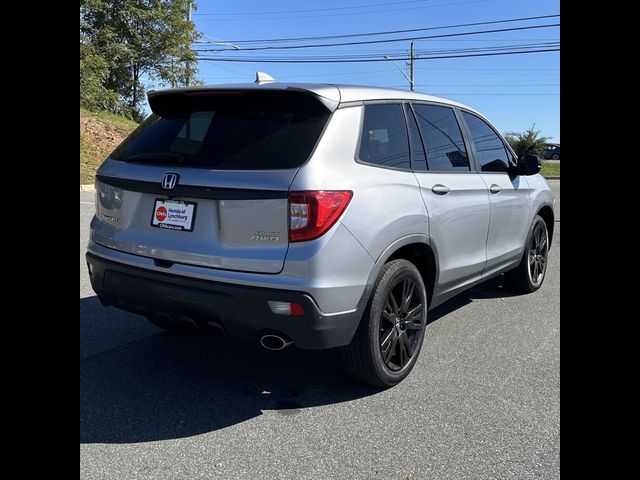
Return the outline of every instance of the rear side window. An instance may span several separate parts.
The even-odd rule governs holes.
[[[410,169],[408,138],[403,110],[401,104],[380,104],[378,105],[366,105],[364,112],[363,130],[362,130],[358,156],[360,161],[371,164],[398,169]]]
[[[456,119],[454,111],[449,107],[413,104],[422,135],[426,151],[428,170],[433,171],[470,171],[469,160],[459,124]]]
[[[311,95],[295,92],[214,92],[191,95],[183,93],[162,95],[151,104],[155,113],[144,122],[112,153],[111,157],[117,160],[136,162],[172,164],[224,170],[277,169],[295,168],[303,164],[310,156],[330,115],[329,110]]]
[[[471,134],[472,140],[474,142],[476,154],[481,170],[489,172],[505,172],[508,170],[509,160],[504,144],[492,128],[483,120],[476,116],[466,112],[462,112],[462,114]]]

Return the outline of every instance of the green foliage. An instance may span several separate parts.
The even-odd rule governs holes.
[[[200,37],[188,16],[189,4],[195,9],[195,2],[191,0],[80,0],[81,105],[91,108],[102,108],[140,120],[145,94],[142,78],[147,82],[157,82],[162,85],[177,86],[198,83],[194,81],[197,70],[196,54],[189,46]]]
[[[505,132],[504,137],[519,157],[524,154],[533,154],[542,157],[545,149],[546,144],[551,137],[546,137],[540,136],[540,130],[535,130],[535,124],[530,128],[523,132]]]
[[[80,104],[85,107],[91,110],[98,110],[117,111],[123,109],[117,93],[106,88],[103,84],[108,74],[108,65],[105,59],[100,55],[96,53],[92,45],[80,43]]]

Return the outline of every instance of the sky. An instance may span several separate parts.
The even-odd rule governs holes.
[[[315,40],[246,43],[246,40],[281,39],[292,37],[326,36],[432,27],[544,15],[560,14],[560,5],[558,0],[539,0],[535,2],[520,0],[369,0],[325,0],[321,2],[306,2],[287,0],[221,2],[200,0],[192,18],[204,42],[233,42],[240,50],[225,44],[198,44],[194,48],[225,49],[229,51],[202,53],[210,58],[287,57],[318,55],[367,55],[372,58],[407,54],[410,41],[335,47],[263,51],[242,51],[246,47],[343,42],[431,35],[560,23],[559,17],[519,22],[380,36]],[[443,96],[467,104],[487,116],[500,132],[525,130],[533,126],[554,142],[560,141],[560,67],[560,51],[529,54],[450,59],[416,60],[415,65],[415,91]],[[200,61],[198,77],[206,84],[253,82],[257,71],[263,71],[284,82],[340,83],[407,88],[409,83],[392,62],[297,64]],[[553,42],[560,40],[560,27],[545,28],[436,39],[415,40],[414,48],[417,55],[440,55],[432,51],[453,49]],[[394,63],[404,71],[407,62],[400,60]]]

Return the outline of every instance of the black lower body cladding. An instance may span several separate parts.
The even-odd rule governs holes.
[[[161,318],[168,322],[205,324],[209,322],[219,323],[230,337],[255,338],[262,332],[275,330],[287,335],[299,349],[322,349],[343,346],[350,342],[362,315],[360,309],[351,313],[335,315],[323,315],[309,295],[301,292],[265,288],[209,281],[140,268],[104,259],[88,252],[86,256],[89,267],[92,287],[102,303],[151,318]],[[297,303],[304,307],[304,316],[274,315],[268,305],[268,300]]]

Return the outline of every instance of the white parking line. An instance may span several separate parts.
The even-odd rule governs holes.
[[[82,202],[81,200],[80,204],[89,205],[94,205],[94,202]]]

